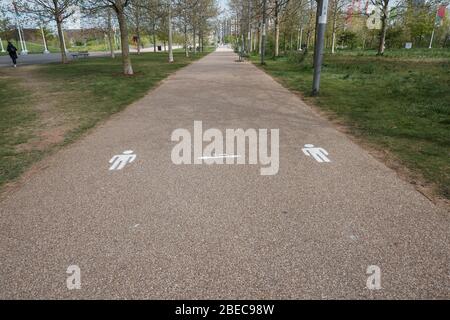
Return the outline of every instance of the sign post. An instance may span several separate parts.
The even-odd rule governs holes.
[[[266,1],[268,0],[263,0],[263,10],[262,27],[261,46],[261,65],[264,65],[265,63],[265,59],[266,41]]]
[[[326,30],[327,16],[328,0],[317,0],[317,17],[316,39],[314,57],[314,73],[313,82],[312,95],[315,96],[319,94],[320,81],[321,69],[323,57],[324,42],[324,38]]]

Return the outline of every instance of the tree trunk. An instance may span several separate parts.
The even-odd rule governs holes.
[[[377,55],[383,55],[385,50],[385,41],[387,26],[385,17],[384,20],[382,17],[381,22],[382,20],[382,26],[380,34],[380,38],[378,47],[378,51]]]
[[[172,46],[172,19],[171,14],[172,16],[171,2],[169,1],[168,20],[169,29],[168,42],[169,58],[168,56],[169,63],[173,63],[174,62]]]
[[[64,44],[63,34],[62,27],[62,22],[60,17],[58,16],[55,17],[55,18],[57,26],[57,29],[60,47],[61,55],[61,61],[64,65],[65,64],[68,62]]]
[[[139,19],[140,21],[140,17],[139,14],[136,18],[136,26],[135,30],[137,39],[136,43],[137,47],[137,54],[140,55],[141,51],[141,46],[140,29],[140,24]]]
[[[137,54],[140,55],[141,51],[141,47],[140,32],[138,28],[136,29],[137,43]]]
[[[256,44],[256,35],[255,30],[252,30],[252,44],[251,49],[252,47],[252,52],[255,52]]]
[[[141,17],[140,10],[141,10],[138,5],[137,10],[138,10],[136,14],[136,27],[135,32],[136,30],[137,44],[137,54],[140,55],[141,51],[141,42],[140,31],[141,31],[140,27],[140,23]]]
[[[193,27],[193,40],[194,54],[198,53],[197,52],[196,43],[196,29],[197,28]]]
[[[114,47],[112,35],[110,30],[108,33],[108,38],[110,50],[110,55],[113,60],[115,57]]]
[[[448,39],[450,39],[450,32],[448,33],[447,33],[443,40],[442,47],[445,48],[447,43]]]
[[[309,28],[307,32],[306,43],[306,50],[308,50],[310,45],[311,34],[311,30]]]
[[[154,52],[157,52],[156,39],[156,26],[154,22],[152,26],[152,30],[153,44]]]
[[[333,55],[335,52],[336,33],[337,23],[337,0],[335,0],[336,4],[334,10],[333,18],[332,35],[332,40],[331,51]]]
[[[267,35],[266,37],[267,23],[267,0],[263,0],[262,19],[262,28],[261,47],[261,59],[260,63],[261,65],[265,65],[266,43]]]
[[[274,20],[275,28],[275,45],[274,43],[275,48],[274,52],[274,56],[277,57],[279,56],[279,22],[278,5],[278,1],[276,0],[275,3],[275,22]]]
[[[251,4],[249,1],[248,12],[248,23],[247,46],[247,53],[250,55],[252,51],[252,40],[251,15]]]
[[[381,22],[382,26],[381,27],[379,43],[377,55],[383,55],[385,50],[385,41],[387,29],[387,24],[388,8],[389,0],[384,0],[383,3],[382,13],[381,18]]]
[[[313,8],[313,1],[311,1],[310,4],[309,16],[308,23],[308,27],[306,37],[306,51],[308,51],[309,47],[310,47],[313,29],[314,29],[313,24],[314,11]]]
[[[259,39],[258,43],[259,47],[259,53],[261,56],[262,52],[262,35],[263,31],[262,30],[263,24],[261,21],[259,31]]]
[[[303,35],[303,25],[301,25],[299,33],[298,46],[297,50],[302,51],[302,47]]]
[[[112,24],[111,13],[110,9],[108,9],[107,18],[108,26],[107,24],[108,30],[108,39],[109,43],[110,51],[111,58],[115,59],[115,50],[113,42]]]
[[[134,74],[131,61],[129,52],[128,33],[127,25],[125,16],[123,8],[116,8],[116,12],[119,24],[120,33],[121,41],[122,59],[123,69],[123,73],[126,75],[132,75]]]
[[[188,43],[187,30],[187,25],[185,22],[184,27],[184,35],[185,51],[185,56],[188,57],[189,57]]]
[[[293,36],[291,31],[290,36],[290,40],[289,51],[292,51],[293,45]]]

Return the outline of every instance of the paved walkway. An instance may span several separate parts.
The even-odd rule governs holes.
[[[93,133],[46,160],[46,169],[34,175],[25,185],[2,202],[0,212],[0,298],[356,298],[450,298],[449,291],[449,215],[435,206],[392,171],[312,112],[301,100],[249,63],[237,63],[234,53],[225,51],[211,54],[174,74],[144,98],[96,129]],[[195,120],[203,121],[203,128],[280,129],[280,168],[277,175],[261,176],[259,165],[174,165],[171,160],[171,152],[176,143],[171,141],[171,133],[179,127],[192,131]],[[133,150],[137,159],[120,171],[110,171],[109,159],[126,150]],[[68,265],[78,265],[81,270],[81,290],[68,290],[66,285]],[[326,149],[330,162],[319,162],[301,152],[305,143]],[[381,290],[365,289],[370,264],[378,266],[381,272]]]

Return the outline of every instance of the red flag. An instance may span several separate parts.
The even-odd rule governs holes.
[[[443,19],[445,16],[446,10],[446,6],[442,5],[440,6],[439,7],[437,12],[437,16]]]

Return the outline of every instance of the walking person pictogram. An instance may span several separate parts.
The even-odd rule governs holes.
[[[112,156],[114,157],[108,162],[113,165],[109,168],[110,171],[115,170],[121,170],[128,164],[132,163],[136,158],[136,154],[135,153],[134,155],[132,150],[127,150],[129,151],[125,151],[122,153],[124,154]]]
[[[304,148],[302,150],[304,154],[310,157],[311,155],[317,162],[321,163],[326,162],[331,162],[331,161],[327,156],[329,155],[327,151],[325,149],[318,147],[316,147],[312,144],[305,144]]]

